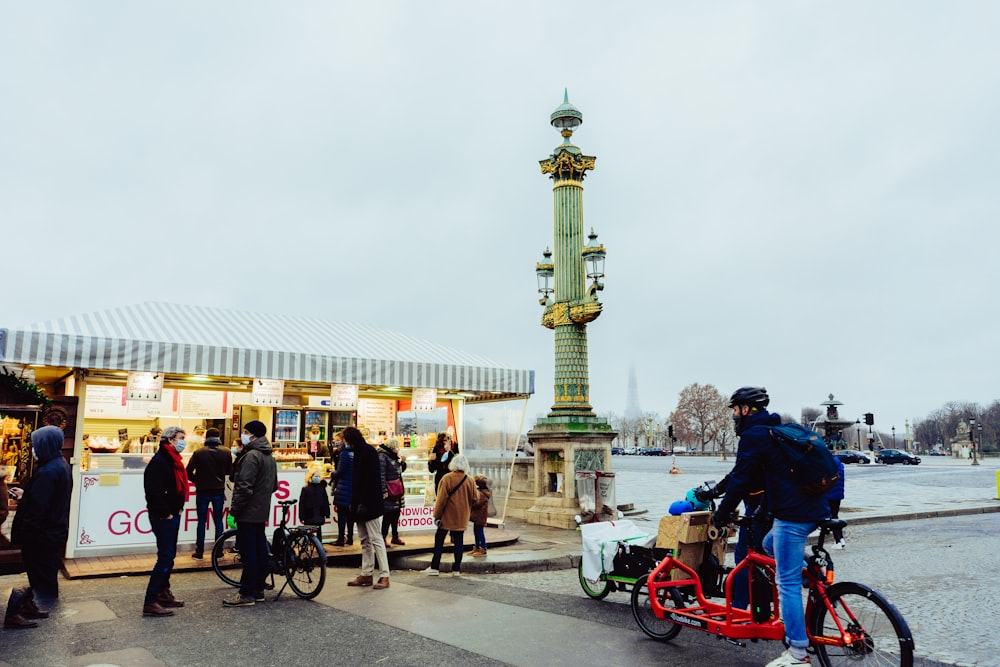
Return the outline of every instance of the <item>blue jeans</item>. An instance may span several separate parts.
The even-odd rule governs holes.
[[[222,519],[225,497],[223,492],[217,493],[197,493],[196,498],[196,509],[198,521],[197,528],[196,547],[195,552],[202,555],[204,551],[206,527],[209,504],[212,508],[212,515],[215,531],[215,541],[223,533],[223,523]]]
[[[156,539],[157,549],[157,559],[152,570],[145,595],[144,604],[151,604],[157,602],[161,592],[169,586],[169,580],[176,554],[180,520],[179,514],[170,519],[149,517],[152,531]]]
[[[486,551],[487,545],[485,537],[485,526],[476,524],[473,524],[474,540],[474,546]]]
[[[782,619],[784,623],[786,639],[791,647],[806,649],[809,645],[805,624],[802,591],[802,572],[808,535],[819,526],[816,522],[798,523],[775,519],[772,529],[764,539],[764,550],[776,559],[776,573]]]
[[[237,542],[239,546],[243,567],[240,583],[239,594],[244,597],[254,597],[258,593],[264,591],[267,576],[269,572],[269,550],[264,523],[252,523],[237,521]]]

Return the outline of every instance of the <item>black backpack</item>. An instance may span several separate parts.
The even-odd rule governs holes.
[[[805,494],[811,496],[824,495],[837,485],[839,478],[839,469],[833,456],[820,435],[796,423],[787,423],[770,429],[772,438],[783,452],[798,488]]]

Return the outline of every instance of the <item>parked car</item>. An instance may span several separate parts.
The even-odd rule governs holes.
[[[876,458],[877,462],[885,464],[892,464],[899,463],[913,465],[919,464],[921,460],[920,457],[901,450],[890,449],[886,449],[876,453]]]
[[[869,457],[861,451],[847,449],[849,450],[841,450],[833,452],[834,456],[838,457],[844,464],[853,463],[859,463],[864,464],[869,463]]]
[[[612,455],[623,455],[626,453],[624,448],[620,447],[612,447],[611,452]]]

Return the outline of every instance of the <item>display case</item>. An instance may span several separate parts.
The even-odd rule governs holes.
[[[421,497],[426,504],[433,504],[435,498],[434,475],[428,471],[428,450],[405,447],[400,449],[400,456],[405,457],[407,468],[402,475],[406,497]]]
[[[84,471],[91,473],[113,472],[133,472],[142,473],[153,454],[149,453],[99,453],[92,451],[87,459],[88,463]]]
[[[272,431],[273,435],[273,443],[298,443],[302,441],[302,435],[300,427],[301,411],[296,409],[287,409],[283,408],[274,410],[274,418]]]
[[[272,453],[279,469],[283,470],[308,467],[309,463],[313,461],[313,457],[308,450],[304,443],[299,443],[298,445],[279,447],[272,449]]]

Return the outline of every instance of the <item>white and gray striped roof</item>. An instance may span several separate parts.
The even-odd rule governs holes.
[[[403,334],[357,323],[224,310],[215,308],[150,302],[54,320],[43,323],[0,330],[0,361],[103,370],[131,370],[241,378],[266,378],[308,382],[438,388],[457,390],[522,394],[533,394],[534,371],[512,368],[479,355],[468,353]]]

